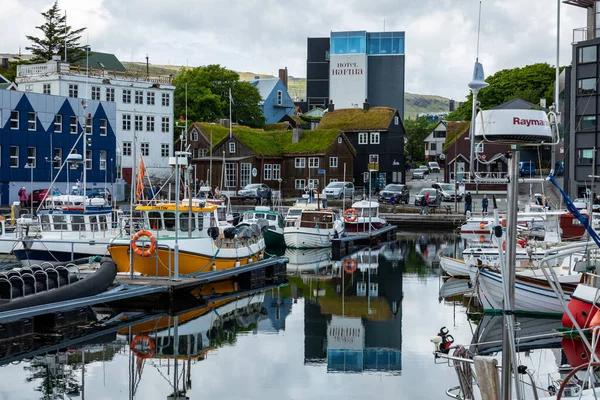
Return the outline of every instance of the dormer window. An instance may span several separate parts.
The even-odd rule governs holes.
[[[235,153],[236,149],[235,142],[229,142],[229,153]]]
[[[191,136],[191,140],[194,141],[198,141],[198,131],[194,129],[193,131],[192,129]]]

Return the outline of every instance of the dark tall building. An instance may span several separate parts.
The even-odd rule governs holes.
[[[557,152],[557,161],[564,157],[565,170],[564,175],[564,184],[567,194],[578,197],[586,193],[587,189],[592,193],[599,193],[599,187],[597,182],[594,188],[589,187],[590,181],[590,175],[598,175],[598,166],[600,162],[600,157],[595,156],[596,150],[600,145],[600,131],[597,120],[600,113],[599,81],[600,77],[600,61],[598,57],[600,42],[600,5],[597,1],[581,0],[569,0],[564,3],[587,9],[587,26],[573,31],[572,66],[565,71],[565,91],[564,106],[562,117],[564,132],[564,153]]]
[[[403,118],[405,82],[404,32],[378,32],[352,31],[350,32],[332,32],[330,38],[307,38],[307,101],[310,109],[314,106],[324,106],[331,100],[336,104],[336,108],[361,108],[364,102],[372,106],[382,106],[397,109]]]

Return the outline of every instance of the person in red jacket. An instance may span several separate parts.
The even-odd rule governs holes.
[[[20,201],[20,206],[22,207],[26,207],[27,199],[27,193],[24,185],[18,192],[19,197]]]

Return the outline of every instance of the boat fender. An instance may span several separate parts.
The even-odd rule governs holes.
[[[143,257],[149,257],[155,252],[156,248],[156,240],[150,231],[144,230],[140,230],[132,237],[131,248],[136,255]],[[148,249],[143,250],[137,246],[137,241],[142,237],[146,237],[150,240],[150,245]]]
[[[207,231],[208,235],[214,240],[216,240],[219,236],[219,229],[216,227],[209,227]]]
[[[357,266],[357,262],[353,259],[349,258],[350,259],[346,259],[343,264],[344,271],[349,274],[353,274],[356,270]]]
[[[151,358],[155,352],[155,344],[154,340],[147,335],[136,335],[132,341],[130,347],[132,351],[138,358],[145,359]]]
[[[479,238],[479,242],[481,243],[485,242],[485,236],[483,235],[482,234]]]
[[[486,224],[485,222],[481,222],[479,226],[481,228],[479,229],[484,229],[486,225]]]
[[[350,222],[351,223],[356,221],[358,217],[358,213],[357,213],[356,209],[352,208],[348,208],[344,213],[344,218],[346,222]]]

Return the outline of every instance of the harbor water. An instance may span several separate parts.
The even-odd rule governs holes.
[[[411,234],[397,236],[399,241],[360,251],[350,263],[330,262],[330,249],[312,250],[288,250],[288,284],[244,297],[216,300],[207,307],[183,312],[176,317],[146,316],[133,312],[117,317],[103,325],[116,327],[102,331],[97,323],[111,310],[94,310],[86,319],[52,334],[0,341],[0,399],[186,399],[364,399],[374,396],[378,399],[445,399],[445,389],[457,385],[456,372],[446,364],[435,365],[430,338],[446,326],[457,343],[470,344],[478,325],[485,321],[492,338],[497,321],[492,317],[481,318],[471,306],[471,298],[460,295],[452,296],[451,289],[440,276],[437,258],[440,251],[453,256],[462,250],[461,240],[453,235]],[[560,342],[550,341],[551,350],[533,348],[519,354],[522,362],[540,372],[540,385],[547,388],[548,374],[555,373],[561,359]],[[485,350],[496,356],[498,350],[491,345]]]

